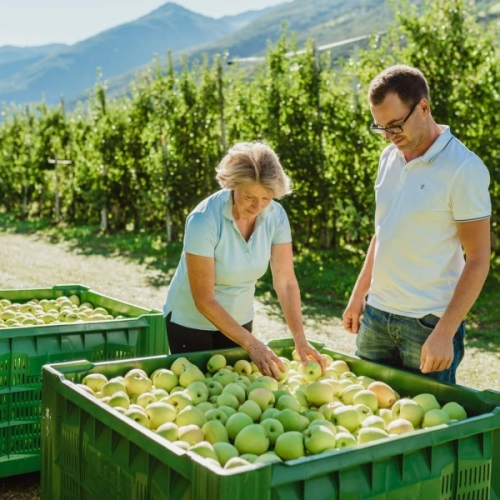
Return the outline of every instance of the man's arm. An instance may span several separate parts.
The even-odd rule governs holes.
[[[490,262],[490,218],[474,221],[457,223],[458,236],[466,256],[466,263],[451,300],[442,317],[422,347],[421,362],[420,368],[423,373],[427,373],[444,370],[450,367],[454,357],[453,338],[460,324],[476,300],[483,286],[489,270]]]
[[[369,246],[363,267],[359,275],[350,298],[347,306],[343,314],[343,325],[345,330],[350,333],[357,334],[360,326],[360,319],[365,307],[365,300],[370,287],[372,276],[374,258],[376,243],[376,236],[374,235]]]

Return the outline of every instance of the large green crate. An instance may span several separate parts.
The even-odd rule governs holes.
[[[46,366],[43,371],[42,440],[42,500],[147,500],[295,500],[370,499],[383,500],[486,500],[497,498],[500,491],[499,461],[500,396],[490,391],[480,392],[462,387],[439,383],[426,378],[387,368],[333,351],[324,350],[334,358],[346,360],[357,374],[363,374],[388,382],[403,395],[415,395],[421,392],[433,392],[442,403],[453,400],[465,406],[471,418],[442,428],[429,429],[410,435],[397,437],[386,442],[375,442],[342,451],[308,457],[299,460],[226,470],[204,465],[204,459],[189,456],[153,432],[124,417],[75,386],[71,382],[79,382],[88,372],[101,372],[109,377],[123,375],[130,369],[140,367],[149,373],[160,367],[169,367],[177,355],[93,364],[85,361]],[[270,344],[277,354],[290,357],[294,344],[289,340]],[[184,355],[202,369],[213,352],[206,351]],[[223,353],[230,363],[248,356],[240,349],[216,351]]]
[[[40,470],[41,386],[42,366],[48,363],[85,359],[92,361],[101,361],[141,357],[169,353],[164,321],[160,311],[141,308],[100,294],[82,285],[59,285],[52,288],[40,289],[0,290],[0,297],[16,302],[24,303],[32,299],[54,299],[63,295],[78,295],[81,301],[104,307],[115,315],[121,314],[127,318],[107,321],[19,327],[0,330],[0,478]]]

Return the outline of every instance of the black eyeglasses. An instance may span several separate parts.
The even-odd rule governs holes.
[[[418,101],[412,108],[408,115],[406,117],[401,123],[400,125],[389,127],[381,127],[374,124],[370,125],[370,130],[375,133],[382,135],[386,133],[393,134],[398,134],[403,132],[403,126],[410,117],[416,108],[419,103]]]

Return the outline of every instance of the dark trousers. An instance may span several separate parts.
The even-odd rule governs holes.
[[[166,323],[166,328],[170,351],[172,354],[229,348],[240,348],[241,346],[234,342],[219,331],[213,331],[201,330],[182,326],[170,321],[171,317],[170,312],[165,319]],[[252,320],[242,327],[252,333]]]

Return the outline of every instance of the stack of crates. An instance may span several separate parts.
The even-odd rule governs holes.
[[[324,349],[324,353],[347,362],[354,373],[386,382],[403,396],[432,392],[442,404],[453,400],[464,406],[470,417],[466,420],[380,441],[281,463],[256,464],[228,470],[207,463],[205,459],[184,451],[75,386],[89,373],[102,373],[108,377],[122,376],[132,368],[141,368],[149,374],[159,368],[169,368],[178,355],[149,357],[123,361],[93,363],[83,361],[46,366],[43,371],[42,442],[42,500],[77,500],[81,499],[152,500],[363,500],[486,500],[499,498],[500,490],[500,395],[492,391],[481,392],[433,380],[358,359],[335,351]],[[294,343],[290,340],[270,343],[277,355],[291,358]],[[213,352],[205,351],[183,355],[203,370]],[[217,350],[232,364],[239,359],[249,359],[242,349]]]
[[[163,317],[160,311],[141,308],[100,294],[83,285],[59,285],[52,288],[40,289],[0,290],[0,299],[8,299],[12,302],[25,303],[33,299],[56,299],[62,296],[77,295],[82,303],[88,302],[106,309],[114,316],[121,315],[122,319],[78,323],[35,325],[0,329],[0,478],[8,476],[40,470],[41,435],[42,366],[49,363],[86,359],[92,362],[123,359],[169,353]]]

